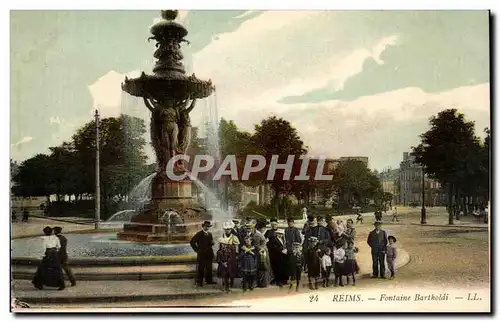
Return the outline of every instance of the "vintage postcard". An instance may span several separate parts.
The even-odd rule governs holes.
[[[11,312],[351,312],[438,312],[491,313],[490,192],[491,181],[490,116],[490,11],[221,11],[158,10],[154,11],[56,11],[10,11],[11,98],[10,115]]]

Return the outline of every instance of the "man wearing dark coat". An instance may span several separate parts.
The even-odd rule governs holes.
[[[278,228],[278,224],[277,219],[271,219],[270,222],[271,228],[266,231],[264,235],[264,236],[267,240],[271,240],[276,234],[276,232]]]
[[[295,227],[294,219],[292,218],[288,218],[287,223],[288,221],[288,226],[285,230],[285,234],[286,247],[289,254],[291,254],[293,250],[293,247],[294,243],[302,243],[302,239],[301,234],[298,228]]]
[[[376,278],[379,277],[385,279],[385,258],[387,249],[388,239],[386,231],[382,230],[380,221],[375,221],[374,225],[375,229],[370,232],[368,236],[367,242],[371,249],[372,260],[373,268],[373,273],[372,278]]]
[[[61,266],[65,273],[66,273],[71,284],[71,286],[75,286],[76,284],[76,279],[68,263],[67,244],[68,243],[66,237],[62,235],[62,228],[60,227],[54,227],[53,229],[54,233],[58,238],[62,247],[59,250],[59,258],[61,262]]]
[[[314,219],[311,226],[304,237],[304,247],[305,249],[309,249],[309,238],[312,237],[316,237],[320,246],[327,245],[330,243],[330,239],[331,239],[330,235],[326,228],[318,225],[318,220]]]
[[[216,284],[212,279],[212,263],[214,256],[213,248],[214,243],[212,234],[209,232],[209,228],[213,225],[208,221],[205,221],[202,226],[202,230],[195,234],[191,240],[190,244],[192,248],[197,254],[197,260],[196,283],[197,286],[203,286],[203,280],[205,279],[206,284]]]

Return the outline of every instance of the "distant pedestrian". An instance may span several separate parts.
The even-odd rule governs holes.
[[[361,223],[362,225],[363,221],[363,217],[362,215],[358,210],[356,220],[356,224]]]
[[[376,278],[379,277],[385,279],[385,259],[387,248],[388,241],[386,231],[381,229],[382,221],[375,221],[374,225],[375,229],[370,232],[368,236],[367,243],[371,248],[373,271],[372,278]]]
[[[202,230],[195,234],[191,240],[190,244],[192,248],[197,254],[197,260],[196,283],[197,286],[201,287],[203,286],[203,282],[205,279],[206,284],[216,284],[212,279],[212,262],[214,255],[212,246],[213,247],[214,243],[212,234],[209,232],[209,228],[212,227],[211,223],[209,221],[205,221],[202,225]]]
[[[307,209],[308,208],[304,207],[302,209],[302,220],[306,221],[307,219]]]
[[[389,270],[391,274],[390,279],[394,279],[395,277],[395,271],[396,269],[395,264],[397,256],[397,250],[396,245],[397,239],[393,236],[389,236],[388,238],[389,244],[387,248],[387,262]]]
[[[17,222],[17,217],[15,209],[12,209],[12,216],[11,218],[12,222]]]
[[[23,211],[22,222],[28,222],[29,218],[29,212],[27,208],[26,207]]]
[[[399,218],[398,214],[397,209],[395,206],[394,209],[392,212],[392,220],[390,221],[395,222],[393,221],[399,222]]]

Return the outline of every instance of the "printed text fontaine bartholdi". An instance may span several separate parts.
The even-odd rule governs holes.
[[[424,293],[416,293],[412,295],[405,295],[403,294],[399,295],[395,295],[382,293],[377,297],[372,297],[368,300],[388,302],[395,301],[446,301],[450,299],[449,293],[426,294]],[[332,296],[332,302],[360,302],[366,300],[359,294],[337,294]]]

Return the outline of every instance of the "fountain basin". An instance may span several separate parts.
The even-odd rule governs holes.
[[[79,263],[83,262],[88,263],[95,264],[99,262],[115,262],[124,263],[128,262],[136,264],[141,261],[147,262],[151,262],[152,257],[162,257],[157,260],[160,263],[165,262],[166,258],[178,256],[185,256],[177,259],[195,259],[195,254],[188,243],[167,244],[165,243],[143,243],[118,240],[115,233],[71,233],[65,234],[68,240],[68,255],[71,263]],[[20,238],[11,240],[11,257],[14,262],[16,259],[40,261],[43,253],[42,244],[39,237],[29,237],[27,238]]]

